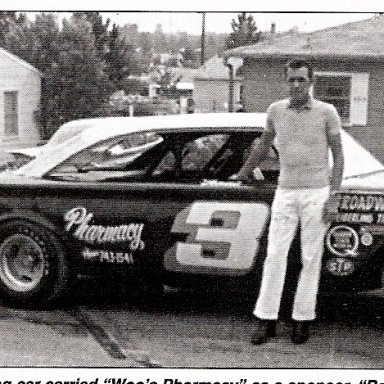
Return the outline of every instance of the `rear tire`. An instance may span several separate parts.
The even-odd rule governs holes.
[[[44,307],[52,305],[63,297],[72,282],[70,264],[63,246],[56,236],[50,231],[42,226],[22,221],[12,221],[0,225],[0,298],[7,304],[18,307]]]

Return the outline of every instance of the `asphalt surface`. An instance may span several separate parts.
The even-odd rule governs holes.
[[[247,307],[238,304],[238,300],[222,297],[209,297],[189,292],[168,292],[160,303],[155,306],[146,307],[121,295],[99,292],[92,285],[88,293],[82,289],[82,297],[73,306],[47,311],[23,310],[0,307],[0,331],[3,339],[0,345],[0,367],[130,367],[151,368],[155,367],[186,368],[368,368],[382,369],[383,365],[384,346],[382,308],[383,292],[379,291],[350,298],[342,298],[334,301],[326,300],[317,321],[313,326],[310,339],[305,345],[295,345],[290,342],[291,323],[287,314],[282,314],[283,319],[279,324],[277,337],[262,346],[254,346],[249,342],[255,325]]]

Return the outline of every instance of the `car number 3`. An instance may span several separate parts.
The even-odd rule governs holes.
[[[165,253],[165,266],[167,270],[194,273],[209,273],[235,275],[247,273],[252,266],[258,251],[260,239],[264,232],[270,210],[268,205],[260,203],[244,203],[199,201],[192,204],[178,213],[175,219],[171,230],[172,234],[187,235],[185,242],[177,242]]]

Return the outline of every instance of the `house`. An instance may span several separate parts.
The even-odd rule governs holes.
[[[0,88],[0,148],[34,144],[40,140],[38,123],[36,118],[39,111],[41,87],[42,75],[36,68],[14,55],[4,49],[0,48]]]
[[[193,96],[196,112],[219,112],[228,111],[230,84],[230,70],[224,63],[223,58],[215,56],[204,63],[197,71],[194,78],[194,85]],[[235,103],[240,102],[241,96],[241,77],[234,75],[233,84],[233,99]],[[242,64],[242,59],[235,59],[232,64],[234,68],[234,73],[236,74]]]
[[[242,71],[243,78],[242,87],[243,102],[246,111],[265,112],[269,104],[277,99],[287,97],[287,90],[282,83],[284,76],[283,68],[288,59],[303,58],[313,61],[315,70],[315,79],[313,89],[314,96],[335,105],[341,117],[344,128],[348,131],[380,160],[384,163],[384,17],[379,15],[371,18],[309,33],[297,33],[271,37],[254,45],[241,47],[225,52],[225,57],[235,57],[244,59]]]

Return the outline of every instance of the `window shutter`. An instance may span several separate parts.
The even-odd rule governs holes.
[[[365,73],[353,73],[352,76],[351,99],[350,120],[351,125],[363,126],[367,125],[368,99],[369,78],[369,74]]]

